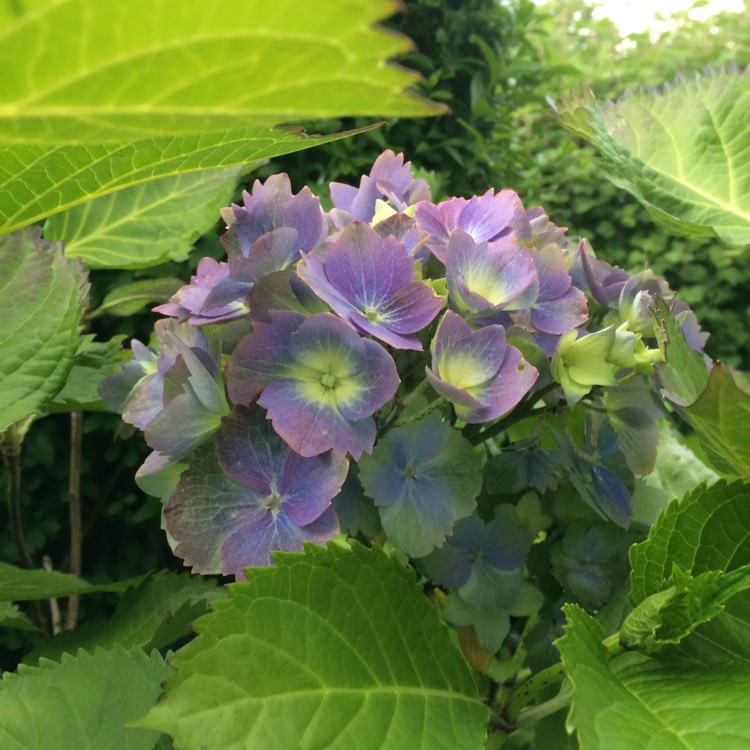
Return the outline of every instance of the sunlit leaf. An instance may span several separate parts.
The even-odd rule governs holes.
[[[598,108],[591,99],[577,95],[561,103],[558,109],[561,124],[596,144],[602,158],[601,163],[608,177],[617,185],[631,192],[647,209],[655,221],[674,233],[717,237],[732,248],[750,247],[750,140],[747,136],[747,124],[750,119],[750,68],[742,72],[734,68],[726,70],[710,70],[703,74],[680,79],[661,90],[641,90]]]
[[[225,131],[242,126],[265,126],[349,115],[394,116],[425,116],[441,110],[403,91],[418,76],[384,62],[410,49],[408,39],[373,28],[373,24],[397,10],[393,0],[355,0],[326,4],[301,4],[293,0],[225,0],[221,4],[194,0],[130,0],[126,3],[109,4],[94,0],[35,0],[18,4],[15,19],[7,19],[0,35],[0,67],[4,75],[0,98],[0,141],[28,143],[131,141],[139,138]]]
[[[140,268],[159,264],[169,260],[185,260],[196,239],[216,224],[220,208],[229,203],[242,167],[232,167],[169,176],[139,184],[76,206],[50,217],[45,224],[44,235],[47,240],[65,242],[65,256],[80,258],[91,268]]]
[[[230,600],[214,604],[214,612],[197,622],[198,638],[176,653],[171,662],[178,672],[166,683],[166,695],[139,725],[168,732],[182,749],[220,747],[226,750],[245,748],[312,748],[374,750],[482,750],[488,716],[466,662],[419,586],[413,573],[379,551],[354,544],[352,549],[310,547],[305,555],[285,553],[276,555],[277,567],[247,569],[247,583],[230,585]]]

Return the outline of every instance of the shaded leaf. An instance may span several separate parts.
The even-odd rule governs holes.
[[[197,622],[198,638],[176,653],[172,662],[178,672],[166,684],[166,696],[138,725],[168,732],[185,749],[220,746],[225,750],[254,747],[300,748],[304,747],[431,750],[482,749],[488,716],[466,663],[415,580],[414,574],[379,550],[368,550],[355,543],[351,550],[330,546],[326,549],[309,547],[306,554],[276,554],[277,567],[247,570],[248,583],[230,585],[230,601],[216,603],[213,613]]]
[[[19,610],[17,606],[9,602],[0,602],[0,628],[10,628],[28,631],[37,631],[36,626],[28,619],[26,615]]]
[[[137,585],[144,579],[143,575],[124,581],[103,584],[91,584],[76,576],[55,571],[37,570],[28,570],[0,562],[0,601],[22,601],[53,598],[100,591],[105,592],[120,592]]]
[[[729,369],[721,363],[714,365],[707,386],[695,402],[684,408],[689,420],[696,432],[707,455],[717,470],[725,474],[734,474],[750,480],[750,395],[737,386]]]
[[[567,723],[568,731],[576,729],[581,750],[631,750],[635,748],[679,748],[683,750],[741,750],[750,744],[750,672],[745,665],[730,664],[707,667],[673,659],[659,659],[628,651],[610,660],[601,642],[604,632],[594,619],[575,606],[567,605],[564,609],[567,620],[566,635],[557,642],[567,675],[574,687],[574,699]]]
[[[55,395],[65,381],[80,343],[80,329],[87,286],[85,274],[80,264],[64,259],[60,245],[51,245],[41,240],[39,228],[32,227],[0,238],[0,297],[8,302],[0,319],[0,432],[12,423],[40,410],[46,401]]]
[[[112,616],[106,620],[85,623],[70,631],[64,631],[53,638],[43,642],[24,658],[24,663],[35,664],[41,657],[59,660],[64,652],[75,652],[81,647],[93,653],[96,647],[112,648],[117,645],[127,648],[139,647],[148,652],[168,646],[192,632],[192,623],[207,611],[209,603],[226,596],[226,592],[212,580],[199,577],[163,571],[149,577],[125,593]]]
[[[184,284],[184,280],[168,277],[160,277],[158,278],[141,280],[118,287],[106,295],[100,306],[89,315],[93,318],[103,314],[121,317],[126,317],[138,312],[148,305],[159,302],[165,302]]]
[[[8,750],[49,750],[53,748],[74,748],[81,750],[151,750],[159,737],[155,732],[126,728],[127,724],[140,717],[155,703],[160,691],[160,684],[171,672],[157,651],[148,656],[139,649],[129,650],[116,646],[110,651],[98,650],[93,656],[81,650],[76,656],[64,654],[60,663],[43,660],[39,667],[20,666],[17,674],[6,673],[0,683],[0,746]]]
[[[96,342],[92,334],[83,337],[64,385],[51,401],[46,402],[43,408],[46,413],[67,412],[82,410],[103,410],[104,406],[98,392],[99,385],[108,376],[119,370],[120,364],[115,358],[125,336],[117,336],[106,342]]]

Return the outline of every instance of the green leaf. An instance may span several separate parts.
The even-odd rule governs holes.
[[[732,571],[750,563],[750,485],[739,482],[729,483],[721,481],[708,488],[701,485],[680,501],[673,502],[659,518],[652,528],[647,540],[631,548],[630,559],[632,568],[630,602],[635,607],[649,597],[668,588],[675,564],[682,571],[696,577],[708,571]]]
[[[76,651],[81,647],[93,653],[96,647],[111,648],[118,644],[126,648],[140,647],[146,652],[156,649],[161,649],[190,634],[192,623],[207,612],[209,602],[226,597],[225,589],[217,585],[215,581],[195,576],[162,571],[147,578],[137,586],[128,590],[121,599],[114,614],[106,620],[88,622],[70,631],[64,631],[53,638],[42,642],[24,658],[24,663],[35,664],[41,657],[59,660],[63,653]]]
[[[176,278],[168,277],[145,279],[121,286],[106,295],[100,306],[90,314],[91,319],[102,315],[111,315],[121,317],[127,317],[140,311],[149,304],[166,302],[176,291],[184,285],[184,281]]]
[[[14,144],[0,150],[0,232],[8,232],[79,204],[130,186],[158,178],[222,167],[236,167],[330,142],[370,128],[327,136],[306,136],[298,130],[290,129],[246,127],[219,133],[134,140],[118,144],[71,143],[54,146],[35,144]]]
[[[132,0],[112,5],[93,0],[35,0],[5,24],[0,35],[0,67],[5,75],[0,95],[0,142],[33,143],[132,141],[140,138],[226,131],[248,125],[257,127],[350,115],[377,116],[424,116],[445,111],[402,90],[418,79],[414,73],[385,64],[386,60],[410,50],[409,40],[374,27],[375,23],[397,10],[393,0],[356,0],[327,4],[301,4],[295,0],[247,3],[243,0],[224,0],[220,5],[199,0]]]
[[[45,402],[43,409],[46,413],[67,412],[82,410],[103,410],[104,406],[98,392],[98,388],[104,378],[121,369],[115,357],[125,336],[117,336],[106,342],[96,342],[93,335],[88,335],[83,338],[76,354],[64,385],[51,401]]]
[[[174,175],[139,184],[76,206],[50,217],[45,224],[44,235],[47,240],[65,242],[65,256],[80,258],[91,268],[141,268],[162,263],[168,260],[185,260],[196,239],[216,225],[220,208],[229,203],[242,166]]]
[[[607,651],[601,642],[604,632],[595,620],[578,607],[567,605],[564,609],[567,620],[566,635],[557,642],[568,677],[574,688],[574,698],[567,724],[568,730],[576,729],[581,750],[632,750],[636,748],[672,748],[682,750],[742,750],[750,745],[750,671],[745,664],[701,666],[678,660],[651,658],[635,652],[627,652],[609,660]]]
[[[560,106],[560,124],[593,142],[600,152],[605,173],[617,185],[631,192],[647,209],[655,221],[674,233],[717,237],[731,247],[750,246],[750,161],[748,157],[747,123],[750,119],[750,70],[731,69],[709,70],[705,74],[681,79],[660,91],[642,90],[602,107],[594,108],[589,101],[573,98]],[[588,119],[581,116],[581,111],[588,112]]]
[[[0,432],[12,423],[40,410],[44,403],[56,394],[65,381],[80,343],[80,331],[87,286],[85,273],[80,265],[63,257],[62,248],[42,241],[39,228],[34,227],[0,238],[0,296],[5,302],[0,320]]]
[[[705,388],[709,378],[709,374],[702,355],[690,347],[671,312],[669,305],[662,298],[655,298],[655,308],[652,312],[654,323],[654,330],[664,362],[655,363],[655,370],[664,395],[680,407],[693,403]]]
[[[143,575],[124,581],[103,584],[91,584],[76,576],[55,571],[37,570],[26,570],[15,566],[0,562],[0,601],[22,601],[44,599],[96,592],[120,592],[137,585],[144,579]]]
[[[9,602],[0,602],[0,628],[10,628],[28,631],[37,631],[36,626],[27,618],[25,614],[20,611],[17,606]]]
[[[247,569],[248,582],[229,586],[230,600],[214,604],[214,612],[197,622],[198,638],[176,653],[172,662],[178,672],[167,682],[165,698],[137,725],[168,732],[182,748],[220,747],[226,750],[254,747],[293,748],[423,750],[483,749],[488,710],[479,697],[469,668],[410,571],[378,549],[368,550],[354,542],[352,549],[308,547],[306,554],[278,553],[276,567]]]
[[[38,667],[20,666],[17,674],[6,673],[0,683],[0,746],[5,750],[49,750],[53,748],[75,748],[81,750],[152,750],[159,737],[155,732],[125,727],[144,714],[158,699],[161,683],[171,672],[157,651],[149,657],[139,649],[129,651],[117,646],[110,651],[98,650],[93,656],[81,650],[76,656],[64,655],[60,663],[43,660]]]
[[[620,642],[627,647],[644,647],[647,652],[655,651],[667,644],[676,644],[701,624],[709,621],[724,611],[724,604],[735,595],[750,588],[750,565],[745,565],[727,573],[716,571],[707,571],[694,578],[675,568],[668,588],[650,596],[636,607],[626,618],[620,631]]]
[[[707,387],[696,400],[684,409],[692,426],[695,430],[707,455],[717,470],[725,474],[737,475],[750,480],[750,395],[737,386],[730,371],[726,366],[719,363],[714,366],[711,372]]]

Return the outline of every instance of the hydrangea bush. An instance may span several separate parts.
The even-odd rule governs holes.
[[[479,649],[494,655],[514,633],[516,618],[534,616],[541,644],[557,634],[554,602],[561,597],[591,609],[603,604],[628,576],[627,546],[645,536],[649,522],[670,497],[651,476],[656,463],[660,420],[667,415],[653,368],[665,358],[653,326],[662,300],[691,347],[700,352],[706,338],[690,310],[648,269],[632,275],[597,258],[585,239],[573,240],[538,208],[527,209],[511,189],[433,203],[427,181],[417,178],[403,155],[385,151],[355,186],[331,183],[329,211],[307,187],[295,194],[286,175],[275,175],[242,194],[242,204],[224,208],[226,261],[203,258],[192,280],[156,311],[167,317],[157,322],[153,349],[134,341],[132,361],[103,385],[106,402],[143,433],[153,451],[136,475],[143,487],[164,496],[164,525],[175,553],[198,574],[222,573],[244,580],[246,567],[271,564],[274,552],[302,551],[305,544],[349,538],[395,550],[424,576],[446,621],[472,627]]]

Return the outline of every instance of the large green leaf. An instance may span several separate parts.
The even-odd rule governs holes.
[[[258,127],[245,127],[224,132],[128,141],[123,143],[89,144],[78,143],[57,145],[35,144],[14,144],[0,150],[0,232],[6,232],[43,219],[60,211],[123,188],[159,178],[221,167],[235,167],[307,148],[344,137],[347,133],[322,137],[305,135],[296,130]]]
[[[0,601],[22,601],[43,599],[95,592],[122,592],[142,582],[143,576],[123,581],[106,584],[91,584],[74,575],[54,571],[38,570],[26,570],[0,561]]]
[[[564,608],[567,620],[566,635],[557,642],[567,674],[575,690],[567,727],[576,730],[581,750],[631,750],[641,748],[672,750],[743,750],[750,746],[750,671],[746,664],[698,665],[675,659],[651,658],[635,652],[624,653],[611,660],[601,642],[604,632],[597,622],[578,607],[569,605]]]
[[[112,194],[97,198],[50,217],[45,224],[44,235],[47,240],[64,242],[66,256],[81,258],[90,268],[141,268],[162,263],[168,260],[185,260],[196,239],[216,224],[220,208],[229,202],[243,167],[232,167],[174,175],[138,184]]]
[[[0,91],[0,142],[30,143],[130,141],[142,138],[227,130],[249,125],[264,126],[348,115],[397,116],[425,116],[441,110],[402,91],[418,77],[402,69],[384,64],[386,60],[410,50],[409,40],[372,27],[397,9],[394,0],[341,0],[335,3],[301,3],[296,0],[224,0],[220,3],[201,0],[130,0],[125,3],[104,3],[99,0],[35,0],[17,4],[16,18],[7,18],[0,33],[0,67],[3,71],[3,85]]]
[[[233,750],[249,748],[356,748],[360,750],[470,750],[483,748],[488,711],[480,699],[469,668],[410,571],[378,550],[368,550],[355,543],[351,550],[331,546],[327,549],[309,547],[306,554],[278,554],[276,567],[247,569],[248,582],[230,586],[230,600],[214,604],[214,612],[197,622],[198,638],[176,653],[172,661],[177,673],[166,683],[166,695],[139,725],[168,732],[184,750],[211,747]]]
[[[684,408],[689,420],[698,435],[707,455],[717,470],[726,474],[736,474],[750,481],[750,394],[738,387],[730,371],[725,365],[718,364],[712,369],[707,386],[695,402]]]
[[[674,233],[717,237],[731,247],[748,247],[750,241],[750,68],[742,72],[735,68],[727,70],[709,70],[705,74],[681,79],[660,91],[642,90],[602,107],[594,107],[592,101],[575,97],[562,102],[559,109],[561,124],[591,141],[599,148],[605,173],[617,185],[631,192],[647,209],[655,221]]]
[[[93,656],[81,650],[76,656],[64,655],[60,663],[43,660],[38,667],[20,666],[17,674],[6,673],[0,683],[0,746],[5,750],[68,750],[151,750],[158,739],[158,733],[128,728],[124,726],[141,716],[158,700],[161,683],[171,672],[157,651],[149,657],[139,649],[127,650],[117,646],[110,651],[98,650]]]
[[[62,248],[40,240],[40,229],[32,227],[0,238],[0,297],[4,302],[0,325],[0,432],[12,423],[38,411],[63,385],[81,340],[80,331],[87,286],[85,273],[80,265],[63,257]]]

